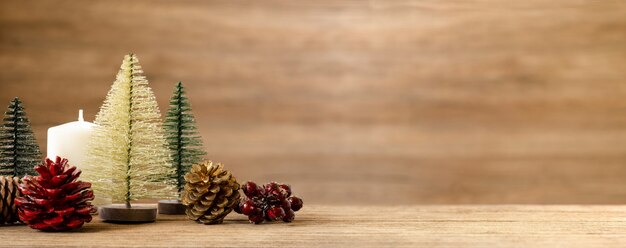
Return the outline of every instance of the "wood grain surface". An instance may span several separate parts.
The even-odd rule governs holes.
[[[484,206],[447,206],[345,207],[317,205],[307,206],[297,213],[295,221],[289,224],[275,223],[258,225],[250,224],[241,215],[229,214],[224,224],[207,226],[186,220],[184,216],[174,216],[160,215],[156,223],[142,224],[115,224],[103,223],[97,219],[80,230],[66,233],[44,233],[25,226],[0,226],[0,246],[17,247],[226,247],[513,247],[622,247],[626,240],[626,206],[543,206],[532,205]]]
[[[225,163],[240,180],[290,182],[306,201],[321,204],[370,204],[374,205],[468,203],[560,203],[605,204],[626,203],[626,7],[626,1],[584,1],[556,0],[503,1],[489,0],[459,1],[402,0],[339,1],[327,0],[305,1],[233,1],[165,0],[143,1],[28,1],[0,0],[0,103],[7,103],[15,95],[22,98],[44,152],[47,127],[74,120],[80,107],[85,109],[88,121],[93,119],[113,80],[125,53],[137,53],[164,112],[175,82],[185,81],[210,158]]]

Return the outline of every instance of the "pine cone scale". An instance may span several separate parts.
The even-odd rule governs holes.
[[[44,223],[50,226],[56,226],[60,224],[64,221],[64,218],[62,216],[58,215],[50,219],[44,219],[43,222]]]
[[[45,205],[43,206],[50,204],[51,202],[51,200],[44,199],[40,199],[34,198],[29,197],[29,199],[33,199],[31,200],[33,201],[38,205]]]
[[[69,207],[64,209],[58,210],[54,210],[55,213],[60,216],[65,216],[70,214],[76,210],[72,207]]]
[[[84,215],[91,214],[92,210],[92,208],[90,207],[83,207],[81,208],[75,209],[75,212],[79,214]]]

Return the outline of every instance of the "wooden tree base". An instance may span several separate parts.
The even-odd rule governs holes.
[[[99,208],[99,217],[104,221],[108,222],[129,223],[154,222],[156,219],[157,214],[157,210],[155,207],[137,206],[133,206],[128,209],[125,205],[119,204],[112,205],[103,206]]]
[[[181,215],[185,214],[185,211],[186,207],[178,200],[160,200],[158,203],[158,213],[160,214]]]

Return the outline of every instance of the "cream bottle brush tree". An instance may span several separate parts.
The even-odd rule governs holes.
[[[162,124],[161,115],[154,95],[144,75],[136,55],[130,54],[124,57],[122,64],[114,82],[95,120],[96,125],[88,149],[88,162],[93,168],[93,173],[85,176],[87,181],[91,181],[97,197],[101,194],[111,198],[113,202],[124,203],[127,208],[131,208],[131,202],[140,199],[172,198],[176,196],[174,187],[176,183],[170,176],[174,170]]]

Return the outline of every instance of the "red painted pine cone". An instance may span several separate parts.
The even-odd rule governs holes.
[[[35,169],[39,174],[39,176],[27,176],[23,178],[19,188],[23,196],[15,199],[18,206],[18,214],[20,219],[32,228],[47,231],[64,231],[79,228],[86,222],[90,222],[92,218],[91,214],[96,212],[96,208],[90,202],[95,198],[89,182],[76,181],[82,172],[75,167],[69,165],[67,159],[62,159],[58,156],[55,161],[46,159],[44,164],[36,166]]]

